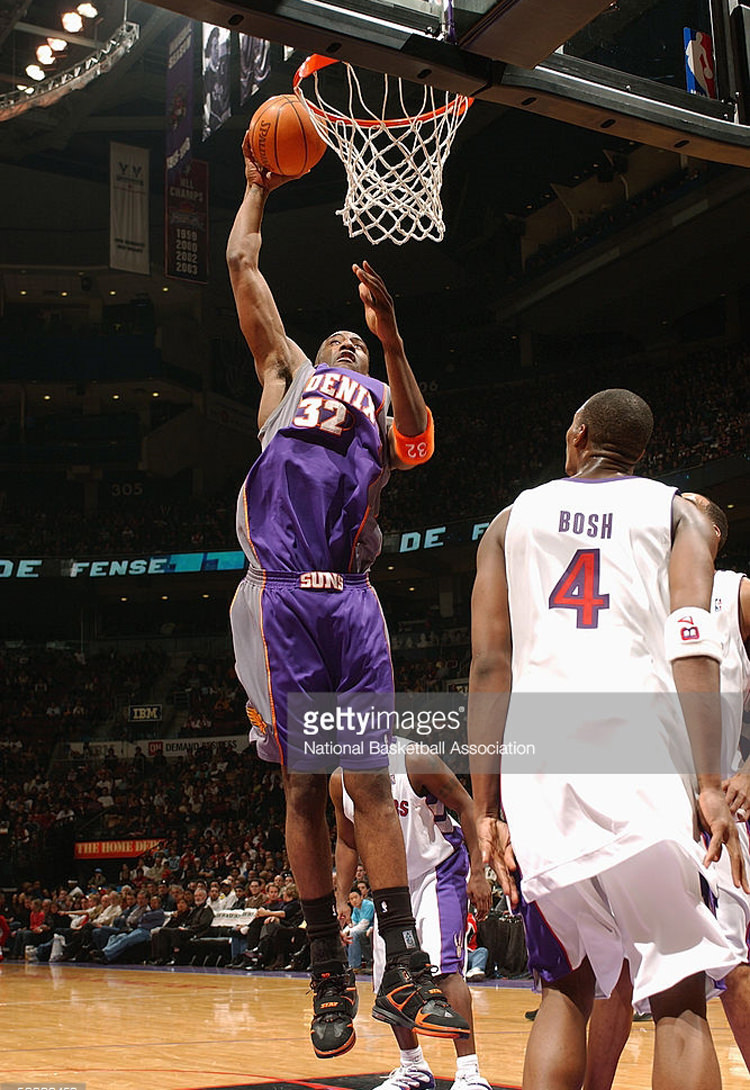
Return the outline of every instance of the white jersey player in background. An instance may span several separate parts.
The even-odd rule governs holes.
[[[740,747],[744,709],[750,699],[750,580],[742,573],[718,569],[714,574],[711,607],[718,623],[723,655],[720,670],[722,701],[722,745],[721,764],[722,784],[731,812],[735,815],[746,872],[750,873],[750,760],[743,762]],[[734,885],[728,858],[723,852],[714,868],[718,890],[716,914],[721,929],[740,962],[727,976],[719,993],[730,1027],[747,1066],[750,1071],[750,897]],[[632,1021],[632,986],[626,965],[615,992],[609,999],[596,1001],[589,1027],[587,1071],[583,1090],[609,1090],[613,1083],[618,1061],[629,1035]],[[721,508],[706,497],[686,492],[682,497],[691,501],[706,515],[712,528],[715,557],[724,549],[728,535],[728,520]]]
[[[420,944],[430,957],[435,978],[451,1005],[472,1027],[471,1036],[455,1040],[456,1076],[451,1090],[489,1090],[489,1084],[480,1074],[473,1030],[471,993],[464,979],[468,900],[474,904],[478,920],[485,919],[492,905],[491,890],[483,869],[471,797],[444,762],[437,755],[416,753],[407,748],[391,757],[391,789],[404,840],[410,896]],[[354,826],[355,807],[339,769],[332,773],[329,790],[336,814],[336,890],[340,921],[344,919],[348,894],[351,889],[359,857]],[[434,1090],[435,1078],[413,1031],[398,1025],[392,1026],[400,1051],[400,1063],[375,1090]],[[375,920],[373,937],[373,988],[378,991],[385,966],[385,948]],[[460,822],[454,821],[447,808],[457,812]]]
[[[713,567],[710,529],[696,508],[666,486],[632,476],[650,436],[654,419],[645,401],[626,390],[607,390],[593,396],[576,413],[566,436],[566,478],[525,492],[491,524],[480,545],[472,607],[472,663],[470,677],[470,739],[478,746],[504,740],[502,780],[488,762],[473,764],[473,790],[483,856],[502,876],[508,855],[500,806],[504,807],[521,875],[530,963],[542,979],[542,1004],[528,1041],[523,1090],[579,1090],[586,1070],[586,1026],[597,990],[607,996],[617,984],[625,958],[630,962],[636,1003],[649,998],[656,1025],[653,1086],[659,1090],[719,1090],[721,1077],[705,1011],[705,973],[718,978],[738,963],[701,895],[701,869],[728,847],[736,882],[744,881],[737,831],[723,792],[719,772],[721,728],[718,694],[721,644],[709,612]],[[699,788],[697,811],[670,759],[677,703],[664,692],[669,661],[683,706]],[[508,759],[552,710],[554,745],[528,759]],[[712,837],[707,851],[699,853],[692,833],[696,813]]]

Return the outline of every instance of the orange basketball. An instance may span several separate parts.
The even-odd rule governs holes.
[[[327,147],[318,134],[306,108],[294,94],[285,94],[272,97],[260,106],[252,117],[246,138],[252,158],[259,167],[284,176],[295,177],[305,173],[318,163]]]

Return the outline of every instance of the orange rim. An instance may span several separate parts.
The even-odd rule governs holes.
[[[332,64],[343,63],[336,59],[313,53],[300,66],[293,77],[293,91],[304,100],[305,104],[310,111],[331,124],[341,123],[364,128],[393,128],[408,127],[417,122],[426,122],[440,117],[449,111],[461,115],[465,113],[474,101],[472,97],[459,96],[439,108],[420,114],[408,117],[389,119],[371,119],[349,118],[344,115],[331,114],[309,101],[300,89],[300,82]]]

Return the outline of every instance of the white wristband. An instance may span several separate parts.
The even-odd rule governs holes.
[[[671,663],[679,659],[691,657],[708,657],[720,663],[723,658],[722,644],[716,620],[708,611],[699,607],[686,607],[671,613],[665,624],[665,647],[667,660]]]

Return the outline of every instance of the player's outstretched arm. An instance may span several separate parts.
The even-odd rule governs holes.
[[[484,862],[492,866],[505,892],[515,904],[517,892],[507,867],[500,819],[501,807],[500,755],[493,756],[493,748],[502,742],[511,686],[512,644],[504,550],[505,536],[510,512],[510,507],[497,516],[483,536],[477,554],[477,573],[473,590],[471,610],[472,656],[469,679],[469,734],[472,790],[479,841]]]
[[[371,332],[377,336],[382,345],[392,400],[394,423],[389,433],[390,460],[392,468],[408,470],[429,460],[434,448],[432,417],[407,359],[396,321],[394,304],[383,280],[365,260],[362,266],[353,265],[353,270],[359,282],[359,292],[364,308],[367,325]]]
[[[707,864],[718,859],[724,844],[730,856],[734,883],[750,892],[744,870],[736,826],[722,789],[720,774],[721,732],[721,709],[719,695],[719,666],[722,652],[720,639],[714,631],[714,623],[709,613],[714,571],[713,531],[708,521],[693,504],[676,496],[673,502],[673,542],[669,571],[671,614],[665,635],[667,654],[682,707],[696,770],[699,790],[698,807],[699,819],[711,838],[705,858]]]
[[[475,904],[477,920],[485,919],[492,906],[491,888],[484,872],[484,865],[478,839],[473,800],[447,765],[436,754],[407,753],[406,768],[410,783],[418,795],[430,794],[456,813],[463,832],[470,859],[470,871],[468,885],[469,900]]]
[[[259,257],[261,245],[261,227],[266,200],[271,190],[289,179],[260,171],[245,152],[247,187],[228,239],[226,256],[240,327],[254,358],[256,372],[263,389],[258,416],[259,428],[282,399],[297,369],[306,360],[303,351],[287,337],[278,309],[269,287],[259,268]]]
[[[348,896],[353,884],[359,857],[357,848],[353,823],[345,816],[343,806],[343,771],[339,768],[332,773],[329,783],[329,795],[334,807],[336,822],[336,841],[334,853],[336,876],[336,902],[340,925],[346,922],[346,910],[348,906]]]

